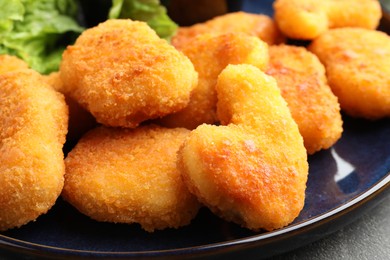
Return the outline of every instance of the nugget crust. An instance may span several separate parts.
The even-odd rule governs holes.
[[[313,154],[317,151],[331,147],[341,136],[342,132],[342,120],[340,112],[340,106],[337,98],[332,92],[327,82],[324,67],[315,55],[305,49],[306,48],[284,45],[274,46],[269,47],[270,61],[267,73],[276,79],[282,95],[288,104],[289,108],[294,119],[298,125],[300,132],[303,137],[305,146],[309,154]]]
[[[329,29],[344,27],[357,27],[371,29],[375,29],[378,25],[382,15],[379,0],[324,0],[320,1],[314,0],[276,0],[273,5],[275,13],[275,20],[282,32],[287,36],[294,39],[310,40],[315,38]]]
[[[274,44],[284,42],[284,37],[280,32],[273,20],[268,16],[260,14],[253,14],[242,12],[234,12],[224,15],[218,16],[203,23],[199,23],[189,27],[180,27],[177,32],[172,38],[172,43],[176,48],[181,49],[191,45],[193,38],[201,34],[208,33],[215,33],[219,34],[224,33],[243,33],[258,37],[259,38],[269,44]]]
[[[86,134],[69,154],[65,161],[66,165],[65,186],[62,194],[65,199],[86,215],[96,220],[121,223],[139,223],[143,229],[151,232],[157,229],[175,228],[189,224],[191,220],[196,214],[200,205],[194,196],[189,193],[181,178],[181,174],[176,165],[176,155],[180,145],[188,135],[190,131],[185,129],[170,129],[154,126],[144,126],[132,130],[101,127],[95,129]]]
[[[43,75],[43,77],[47,84],[48,84],[54,88],[57,91],[61,93],[64,93],[64,84],[62,80],[59,72],[57,71],[56,71],[47,75]]]
[[[40,215],[45,213],[53,206],[63,187],[64,164],[62,148],[67,130],[67,108],[63,96],[44,83],[40,75],[34,71],[25,69],[21,71],[5,73],[0,75],[0,183],[0,231],[20,226],[34,220]]]
[[[272,77],[266,75],[252,65],[230,65],[220,74],[216,87],[218,95],[218,114],[224,126],[216,126],[203,124],[191,132],[179,152],[179,164],[183,171],[185,182],[193,194],[216,214],[229,221],[233,221],[244,227],[254,230],[264,229],[271,230],[282,227],[292,222],[303,208],[308,170],[307,157],[302,138],[286,104],[282,97],[275,81]]]
[[[60,69],[60,75],[65,85],[64,91],[88,110],[95,116],[98,122],[109,126],[136,127],[139,123],[148,119],[160,117],[179,110],[185,107],[189,101],[190,93],[197,83],[197,75],[189,59],[164,40],[159,38],[156,34],[146,23],[128,20],[107,20],[107,21],[87,30],[82,33],[73,46],[69,46],[64,53]]]
[[[386,34],[382,32],[358,28],[341,28],[328,31],[313,41],[308,49],[317,55],[326,68],[329,85],[339,100],[342,110],[352,116],[361,117],[369,119],[377,119],[390,116],[390,37]]]
[[[224,34],[204,34],[197,37],[191,42],[192,43],[181,51],[191,60],[199,76],[198,84],[192,93],[190,101],[186,108],[176,113],[166,116],[158,122],[169,127],[184,127],[192,130],[202,123],[207,123],[212,124],[218,121],[216,114],[216,107],[217,99],[215,87],[219,73],[229,64],[251,64],[261,69],[265,69],[268,63],[268,45],[256,37],[247,35],[242,33],[228,33]]]
[[[14,56],[3,54],[4,55],[0,55],[0,74],[2,74],[8,72],[22,70],[28,69],[28,64],[24,61]]]
[[[91,114],[91,113],[81,106],[81,105],[68,95],[65,94],[65,101],[68,106],[69,114],[68,131],[66,139],[67,139],[67,146],[73,147],[77,142],[85,133],[93,128],[97,126],[96,120]],[[60,72],[53,72],[48,75],[43,75],[44,80],[52,87],[57,91],[64,94],[64,84],[60,76]]]

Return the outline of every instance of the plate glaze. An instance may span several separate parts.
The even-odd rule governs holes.
[[[307,185],[305,206],[298,218],[290,226],[271,232],[253,232],[219,219],[203,207],[191,225],[186,227],[149,233],[145,232],[137,225],[102,223],[91,220],[60,199],[48,214],[39,217],[37,221],[28,224],[20,228],[0,233],[0,256],[12,258],[16,257],[39,258],[79,258],[94,257],[133,259],[140,258],[168,258],[198,257],[207,258],[246,257],[259,259],[282,253],[304,245],[328,235],[354,220],[389,195],[390,177],[390,118],[373,122],[344,116],[344,132],[342,138],[329,150],[319,152],[309,158],[310,171]],[[253,12],[272,14],[272,1],[249,1],[243,1],[243,10]]]

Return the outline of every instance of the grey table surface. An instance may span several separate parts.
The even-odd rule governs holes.
[[[290,252],[270,258],[270,260],[326,260],[330,259],[335,260],[341,259],[346,260],[369,260],[373,259],[380,260],[385,260],[390,259],[390,197],[388,194],[380,203],[370,210],[365,213],[355,221],[332,234],[324,238],[313,243]]]

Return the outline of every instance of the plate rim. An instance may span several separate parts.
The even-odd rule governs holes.
[[[74,257],[81,256],[110,257],[125,257],[129,258],[136,257],[160,257],[193,255],[206,256],[214,251],[229,248],[238,247],[250,244],[253,246],[257,246],[262,243],[266,243],[269,239],[275,239],[294,232],[304,233],[310,230],[312,226],[321,226],[333,218],[337,219],[352,211],[354,207],[366,206],[378,196],[386,193],[390,195],[390,171],[377,181],[367,189],[334,208],[300,222],[292,224],[280,229],[246,237],[226,241],[187,247],[157,250],[127,251],[99,251],[65,248],[40,244],[26,241],[0,234],[0,249],[5,250],[10,252],[23,250],[25,255],[52,256],[57,257],[66,255]],[[346,225],[353,221],[351,220],[349,222],[345,222],[341,225]],[[320,237],[307,242],[309,243],[320,238]],[[335,228],[331,233],[339,229]]]
[[[365,207],[362,213],[366,212],[370,206],[374,206],[381,202],[386,196],[390,195],[390,170],[381,178],[371,185],[364,191],[347,200],[336,207],[309,218],[276,230],[221,242],[212,243],[201,245],[159,250],[125,251],[101,251],[74,249],[47,245],[21,240],[4,235],[0,233],[0,250],[6,252],[22,254],[28,256],[59,258],[66,256],[75,258],[82,257],[108,257],[119,258],[123,257],[130,258],[144,257],[151,258],[182,257],[190,255],[194,257],[210,256],[213,252],[224,249],[231,251],[242,251],[246,247],[254,248],[262,244],[271,243],[270,240],[281,238],[288,235],[294,238],[294,232],[301,234],[308,233],[317,226],[325,225],[335,219],[338,220],[349,213],[353,213],[358,209]],[[319,239],[330,233],[308,240],[306,244]],[[345,226],[354,220],[349,219],[338,226]],[[390,21],[390,13],[384,12],[388,21]],[[333,228],[331,234],[340,228]],[[356,214],[355,218],[357,218],[362,214]],[[300,244],[300,247],[305,244]],[[262,258],[262,255],[257,258]]]

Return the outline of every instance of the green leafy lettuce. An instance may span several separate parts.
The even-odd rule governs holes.
[[[158,35],[162,38],[169,40],[172,35],[176,32],[178,25],[172,21],[167,14],[167,11],[165,7],[161,5],[159,0],[112,0],[112,6],[109,12],[109,19],[124,18],[129,18],[133,20],[138,20],[145,21],[151,28],[155,30]]]
[[[75,18],[77,14],[77,2],[74,0],[0,0],[0,7],[2,11],[0,13],[0,54],[8,54],[18,56],[24,60],[34,69],[44,74],[57,70],[60,62],[62,53],[66,45],[73,41],[78,34],[82,32],[83,28],[78,25]]]

